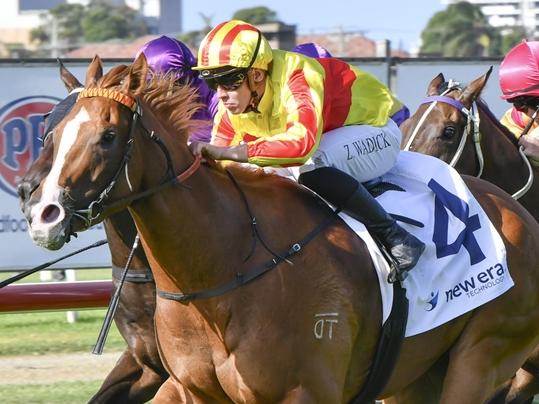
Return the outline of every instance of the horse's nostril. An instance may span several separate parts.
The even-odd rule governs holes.
[[[47,223],[51,223],[57,220],[60,215],[61,211],[59,207],[51,204],[45,207],[42,212],[41,217],[42,222]]]

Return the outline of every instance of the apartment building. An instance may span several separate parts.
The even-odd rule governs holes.
[[[525,0],[506,0],[502,1],[490,0],[467,0],[468,2],[479,6],[491,25],[497,27],[513,27],[520,26],[524,27],[531,37],[539,37],[539,1]],[[449,4],[456,3],[462,0],[442,0],[442,4]]]

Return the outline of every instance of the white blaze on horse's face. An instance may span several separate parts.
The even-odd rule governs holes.
[[[75,143],[82,124],[90,120],[90,117],[84,106],[71,121],[66,123],[64,128],[56,157],[53,162],[53,166],[45,180],[42,189],[41,200],[32,207],[31,214],[32,222],[29,231],[34,243],[46,248],[53,249],[59,248],[63,245],[65,236],[65,229],[61,222],[65,219],[65,211],[60,200],[63,188],[59,184],[59,180],[67,155]]]

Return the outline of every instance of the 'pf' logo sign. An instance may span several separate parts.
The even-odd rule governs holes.
[[[30,96],[11,101],[0,109],[0,189],[16,197],[16,186],[18,182],[26,172],[30,165],[37,156],[41,148],[40,138],[44,129],[43,115],[49,112],[60,99],[48,96]]]

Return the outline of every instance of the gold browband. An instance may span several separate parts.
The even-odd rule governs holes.
[[[96,88],[89,88],[81,91],[78,96],[77,100],[80,100],[81,98],[102,97],[108,98],[118,102],[127,107],[133,111],[135,110],[137,104],[135,99],[127,95],[115,90],[110,89]]]

